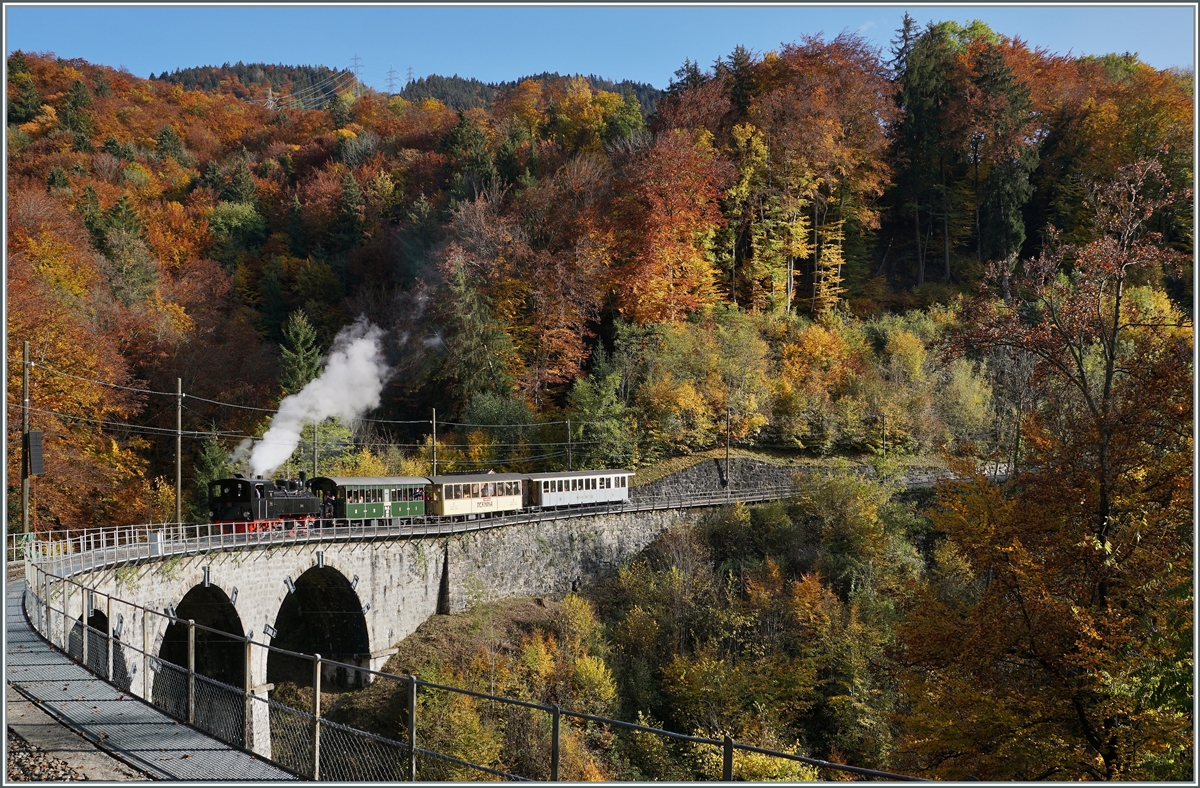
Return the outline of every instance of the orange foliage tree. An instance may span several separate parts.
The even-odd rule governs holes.
[[[910,721],[905,747],[910,765],[940,777],[978,776],[993,779],[1177,779],[1191,772],[1192,564],[1191,324],[1157,291],[1128,284],[1136,269],[1160,264],[1168,255],[1144,227],[1149,216],[1168,203],[1157,163],[1141,162],[1122,168],[1111,183],[1090,193],[1100,237],[1080,249],[1054,244],[1010,283],[1008,302],[986,297],[976,303],[966,340],[972,345],[1031,353],[1043,405],[1026,422],[1027,452],[1007,485],[992,484],[969,468],[959,469],[970,481],[946,487],[931,519],[947,539],[931,584],[923,590],[902,632]]]
[[[610,216],[616,241],[614,281],[617,309],[624,317],[638,323],[675,321],[717,303],[710,247],[712,234],[722,221],[717,201],[728,174],[727,167],[718,157],[706,132],[698,132],[694,138],[681,130],[662,132],[642,148],[631,150],[618,175],[617,196]]]

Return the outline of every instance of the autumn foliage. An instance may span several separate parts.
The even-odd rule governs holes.
[[[30,422],[46,436],[46,472],[32,481],[32,522],[39,531],[173,519],[175,382],[183,382],[185,517],[204,517],[203,482],[234,469],[233,445],[262,431],[282,396],[310,378],[338,330],[361,315],[383,328],[392,376],[381,407],[362,423],[317,426],[322,472],[426,474],[434,445],[426,420],[437,408],[439,469],[637,467],[725,446],[874,461],[883,485],[842,475],[775,509],[726,511],[692,534],[673,534],[595,593],[586,643],[567,626],[528,633],[503,677],[507,688],[546,700],[569,692],[627,716],[945,779],[1183,779],[1192,773],[1192,416],[1193,76],[1123,56],[1071,57],[1038,50],[976,22],[918,24],[908,16],[886,54],[854,35],[807,37],[761,54],[738,48],[706,69],[687,61],[649,113],[634,95],[599,89],[593,79],[545,75],[506,85],[490,104],[455,112],[436,99],[342,90],[320,108],[268,109],[241,66],[146,80],[106,66],[19,51],[8,57],[7,310],[9,532],[19,523],[22,343],[30,343]],[[571,776],[688,779],[710,767],[702,753],[666,752],[643,740],[614,741],[584,729],[572,733]],[[955,464],[960,477],[919,512],[885,483],[895,459],[917,455]],[[473,757],[500,759],[507,727],[475,707],[448,705],[423,711],[478,734],[445,744]],[[745,760],[746,778],[811,778]]]

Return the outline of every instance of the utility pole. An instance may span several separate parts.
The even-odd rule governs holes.
[[[729,486],[730,474],[730,442],[731,430],[730,407],[727,396],[726,414],[727,428],[727,432],[725,444],[725,486]]]
[[[175,457],[176,461],[175,474],[175,523],[182,523],[181,475],[181,467],[182,463],[181,452],[181,437],[182,403],[183,395],[181,378],[177,378],[177,401],[176,424]]]
[[[268,85],[268,93],[266,99],[266,108],[270,110],[277,110],[278,108],[275,97],[274,97],[272,88]]]
[[[414,73],[413,69],[410,64],[407,70],[407,83],[410,84],[414,81]]]
[[[571,423],[569,419],[566,421],[567,427],[567,444],[568,466],[569,471],[573,470],[572,446]]]
[[[23,341],[23,383],[22,394],[23,398],[22,415],[22,446],[23,450],[21,484],[22,532],[29,533],[30,464],[29,449],[30,416],[29,373],[30,362],[29,355],[29,341]]]
[[[312,478],[316,478],[318,475],[318,433],[317,429],[318,425],[315,421],[312,426],[313,431],[312,452]]]
[[[392,64],[389,64],[389,70],[387,73],[388,79],[387,84],[389,96],[395,92],[396,73]]]
[[[432,467],[431,476],[437,476],[437,447],[436,424],[436,408],[432,408],[432,439],[431,443],[432,453]]]

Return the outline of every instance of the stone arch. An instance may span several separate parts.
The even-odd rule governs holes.
[[[194,664],[196,675],[194,698],[195,725],[236,742],[243,739],[245,663],[244,630],[236,608],[222,589],[215,585],[199,584],[190,589],[175,608],[176,619],[168,625],[161,641],[152,695],[153,702],[175,716],[187,719],[188,619],[195,622]]]
[[[105,634],[108,630],[108,617],[104,612],[97,609],[92,611],[88,618],[88,644],[87,667],[100,676],[106,676],[108,667],[107,640]],[[123,690],[129,691],[132,681],[122,648],[118,645],[120,638],[114,632],[113,669],[112,678],[114,683]],[[77,661],[83,662],[83,634],[82,615],[75,620],[70,632],[68,642],[68,654]]]
[[[328,566],[309,568],[293,582],[294,589],[284,597],[274,623],[276,633],[271,640],[271,645],[285,650],[309,654],[319,653],[325,659],[369,668],[370,641],[365,612],[353,585],[340,571]],[[301,686],[312,686],[312,661],[272,651],[268,656],[267,681],[273,684],[289,681]],[[323,675],[323,682],[330,681],[338,687],[359,686],[365,681],[362,673],[341,668],[329,668]]]

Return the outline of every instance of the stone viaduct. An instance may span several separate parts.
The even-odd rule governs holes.
[[[265,701],[278,681],[312,682],[312,653],[343,665],[326,665],[321,679],[344,687],[360,685],[371,678],[361,667],[378,672],[401,641],[433,614],[460,612],[474,602],[525,596],[558,596],[637,554],[677,522],[693,519],[702,508],[736,500],[761,501],[785,496],[792,487],[797,469],[735,459],[729,469],[712,460],[640,489],[630,505],[605,512],[558,512],[399,534],[333,529],[274,544],[197,544],[152,555],[138,554],[76,566],[48,559],[29,565],[26,607],[30,617],[60,645],[78,653],[83,650],[82,619],[94,630],[87,641],[93,656],[108,644],[95,633],[114,632],[112,675],[117,685],[148,700],[179,689],[166,686],[167,665],[187,665],[188,621],[193,621],[195,672]],[[271,757],[266,704],[261,702],[244,722],[248,748]],[[54,610],[43,623],[47,599]],[[70,574],[70,584],[56,578]]]

